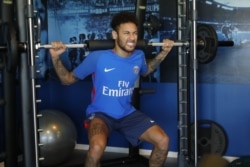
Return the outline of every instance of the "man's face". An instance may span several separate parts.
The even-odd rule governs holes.
[[[131,23],[123,23],[125,24],[121,24],[116,33],[114,30],[113,34],[113,38],[116,40],[116,44],[118,48],[126,52],[132,52],[135,48],[137,43],[138,33],[137,26],[135,24]]]

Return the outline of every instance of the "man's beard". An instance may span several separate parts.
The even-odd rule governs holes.
[[[135,45],[134,47],[130,47],[130,48],[131,49],[127,49],[126,46],[128,47],[130,46],[125,45],[127,44],[125,42],[124,46],[123,44],[120,39],[119,41],[118,39],[118,47],[125,52],[131,53],[132,52],[135,50]],[[131,42],[135,43],[137,42],[133,41]]]

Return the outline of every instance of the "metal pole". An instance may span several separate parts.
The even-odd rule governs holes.
[[[28,30],[27,34],[28,40],[27,38],[28,44],[28,48],[27,52],[30,59],[30,76],[31,88],[31,92],[32,112],[33,126],[34,134],[33,132],[34,141],[34,145],[33,145],[35,153],[35,166],[38,167],[39,167],[39,158],[38,139],[37,122],[36,95],[35,77],[36,77],[35,57],[36,52],[35,51],[34,32],[34,15],[33,0],[27,0],[27,18],[26,16],[27,22],[27,30]]]
[[[21,95],[22,123],[23,150],[23,166],[28,167],[39,167],[38,154],[37,136],[36,115],[34,111],[35,106],[33,100],[34,93],[32,87],[32,92],[31,89],[34,81],[33,62],[34,53],[32,25],[33,23],[33,7],[31,1],[23,0],[17,0],[17,9],[18,25],[20,42],[25,43],[27,40],[27,52],[20,54],[20,81]],[[27,16],[27,21],[26,23],[25,13]],[[27,33],[27,29],[30,30]],[[28,63],[32,62],[31,65]]]
[[[190,71],[189,64],[190,63],[189,58],[189,53],[186,46],[184,44],[183,46],[178,48],[178,82],[177,86],[178,94],[178,136],[179,140],[178,163],[178,167],[186,167],[189,165],[187,161],[189,151],[188,147],[189,127],[190,118],[189,120],[190,108],[190,96],[189,98],[190,92],[189,82],[190,74],[189,76]],[[188,0],[178,0],[177,3],[177,27],[178,35],[177,37],[179,41],[187,40],[187,35],[189,32],[188,16],[187,12]]]
[[[197,22],[196,24],[197,17],[196,0],[193,0],[192,3],[192,36],[191,47],[192,45],[191,51],[193,58],[193,94],[194,119],[194,133],[195,137],[194,143],[195,149],[195,153],[194,157],[195,161],[195,166],[197,166],[197,161],[198,155],[197,150],[197,71],[198,67],[197,54],[197,38],[196,40],[197,34]]]
[[[22,129],[23,149],[23,166],[26,167],[36,167],[36,162],[34,145],[34,130],[32,118],[33,117],[32,112],[32,104],[30,103],[31,99],[31,95],[30,86],[31,88],[30,79],[28,65],[28,57],[26,52],[20,54],[20,65],[19,63],[20,69],[19,68],[20,74],[20,89],[21,95],[20,100],[21,98]],[[26,0],[17,0],[17,17],[19,33],[19,38],[21,42],[26,42],[27,40],[26,30],[25,17],[24,12],[25,14],[25,8],[27,4]]]

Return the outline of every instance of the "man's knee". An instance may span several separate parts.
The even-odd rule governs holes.
[[[95,159],[100,159],[103,154],[103,153],[105,149],[105,145],[103,144],[92,144],[89,146],[89,150],[88,153],[89,151],[89,156],[90,156]]]
[[[157,141],[155,145],[156,148],[163,150],[168,150],[169,146],[170,139],[168,135],[164,133],[164,134],[161,135]]]

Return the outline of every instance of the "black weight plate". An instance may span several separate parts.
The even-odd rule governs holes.
[[[213,27],[209,25],[201,24],[200,23],[197,27],[197,38],[198,42],[200,39],[204,45],[202,46],[198,46],[197,53],[197,59],[199,63],[204,64],[211,62],[216,56],[218,45],[218,39],[217,34]]]
[[[0,44],[2,47],[3,43],[2,44],[3,41],[3,35],[1,34],[3,34],[2,30],[3,32],[3,27],[1,21],[0,22],[0,34],[1,32],[0,39]]]
[[[226,134],[223,128],[217,123],[213,121],[207,120],[198,120],[197,123],[197,153],[199,157],[200,157],[205,154],[210,154],[223,155],[226,151],[228,143],[227,135]],[[194,138],[195,140],[194,131],[194,125],[193,123],[190,127],[191,137],[191,157],[194,158]]]
[[[7,23],[2,23],[1,26],[1,30],[0,28],[1,32],[0,33],[1,33],[0,38],[0,42],[1,48],[2,48],[0,53],[1,55],[0,54],[1,58],[1,70],[6,67],[5,63],[6,61],[5,59],[7,54],[7,50],[6,46],[7,40],[7,34],[8,30],[6,24]]]
[[[1,30],[0,34],[1,33],[0,37],[1,41],[0,39],[0,45],[2,46],[6,46],[7,37],[6,33],[7,35],[7,31],[6,26],[3,22],[1,25],[1,29],[0,30]],[[0,50],[4,52],[7,50]]]
[[[14,26],[10,24],[6,23],[4,23],[2,29],[2,35],[3,39],[2,44],[6,46],[7,48],[6,53],[5,51],[6,62],[5,60],[7,70],[10,72],[15,72],[17,66],[18,60],[18,44],[16,36],[16,31]]]

